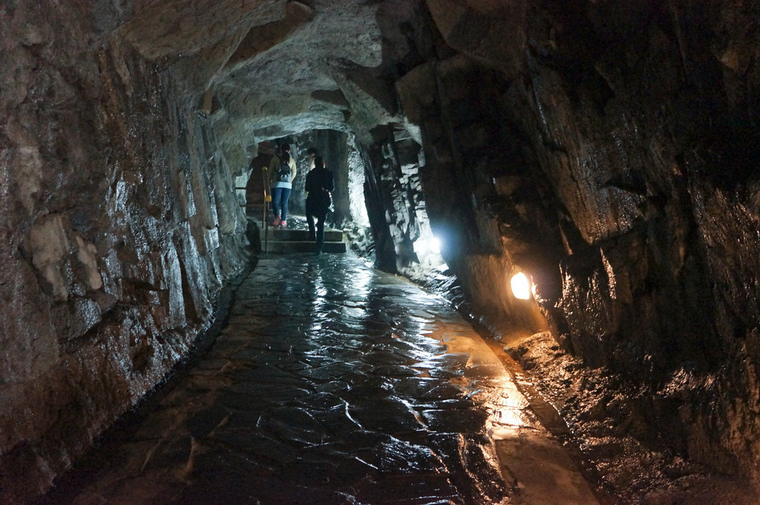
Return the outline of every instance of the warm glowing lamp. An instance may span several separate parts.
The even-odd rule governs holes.
[[[511,287],[513,294],[517,299],[526,300],[530,299],[531,287],[531,283],[524,273],[520,272],[513,276],[511,280]]]

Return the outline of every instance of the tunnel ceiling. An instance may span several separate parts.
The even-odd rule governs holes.
[[[188,86],[187,93],[200,97],[208,91],[207,99],[213,96],[211,110],[220,130],[260,141],[312,129],[352,130],[362,133],[377,125],[398,120],[392,82],[382,77],[394,72],[398,63],[408,57],[412,47],[402,29],[411,26],[421,4],[404,0],[372,1],[315,0],[302,2],[260,1],[233,1],[160,2],[144,7],[136,2],[132,5],[133,15],[119,30],[145,57],[181,72]]]

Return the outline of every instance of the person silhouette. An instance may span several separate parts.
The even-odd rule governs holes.
[[[334,184],[333,173],[325,167],[323,158],[317,155],[314,159],[314,168],[307,175],[305,184],[305,188],[307,195],[305,206],[306,216],[309,229],[309,240],[315,240],[316,244],[315,252],[319,255],[322,251],[324,242],[324,226],[327,213],[331,203],[331,193],[334,188]],[[316,219],[316,234],[315,231],[315,217]]]

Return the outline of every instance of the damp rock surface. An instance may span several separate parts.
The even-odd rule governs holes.
[[[0,5],[0,44],[3,48],[0,76],[5,91],[0,99],[0,344],[0,503],[24,503],[47,490],[52,481],[87,451],[93,440],[160,381],[191,348],[198,334],[210,325],[216,298],[223,284],[242,270],[250,257],[244,235],[245,219],[232,188],[233,167],[222,154],[207,117],[197,112],[191,97],[182,96],[183,80],[149,63],[121,37],[102,35],[122,22],[103,2],[101,11],[93,3],[15,2]],[[129,16],[132,10],[124,4],[123,16]]]
[[[128,429],[122,429],[89,462],[43,502],[47,505],[98,503],[165,504],[259,503],[264,504],[412,503],[511,504],[532,492],[527,474],[509,471],[510,461],[499,462],[493,440],[520,453],[527,452],[525,438],[560,448],[540,425],[506,369],[466,322],[442,299],[398,277],[376,271],[352,256],[293,255],[264,259],[238,289],[228,323],[209,352]],[[553,503],[576,504],[593,502],[564,500]]]
[[[680,443],[677,426],[662,426],[663,413],[677,404],[672,398],[701,386],[692,375],[684,371],[677,380],[668,385],[669,392],[652,399],[642,386],[604,369],[590,369],[561,349],[548,333],[539,333],[525,339],[510,352],[519,362],[542,396],[556,408],[568,425],[572,442],[577,448],[586,473],[597,486],[602,495],[613,497],[611,503],[626,505],[661,504],[699,505],[732,503],[736,505],[753,505],[760,501],[757,492],[747,478],[715,473],[708,466],[684,457],[672,448]],[[713,454],[714,462],[721,458],[721,454]],[[660,435],[652,437],[653,426]]]
[[[583,389],[585,368],[609,371],[617,378],[598,389],[596,398],[618,395],[618,379],[632,397],[613,401],[615,416],[630,412],[633,421],[620,423],[620,434],[658,443],[688,462],[760,483],[760,381],[760,255],[760,146],[759,12],[756,2],[619,2],[402,0],[309,0],[35,1],[6,0],[0,7],[0,300],[0,502],[22,502],[45,491],[116,417],[133,407],[187,353],[197,332],[209,325],[218,291],[247,262],[245,223],[236,189],[245,186],[260,144],[316,128],[331,128],[352,139],[367,170],[366,198],[374,245],[365,248],[383,269],[408,274],[422,258],[419,245],[435,233],[442,241],[441,252],[473,317],[496,334],[551,330],[557,342],[583,365],[562,377],[564,388]],[[515,269],[532,275],[536,303],[516,301],[505,283]],[[336,214],[342,218],[350,208],[346,180],[336,180]],[[593,432],[599,407],[588,416],[568,417]],[[589,444],[590,454],[614,454],[615,445]],[[335,148],[335,160],[349,155]]]

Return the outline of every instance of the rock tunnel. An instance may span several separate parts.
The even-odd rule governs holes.
[[[439,292],[520,364],[571,429],[595,486],[608,489],[611,503],[655,503],[663,488],[689,487],[688,474],[711,475],[751,494],[760,482],[760,171],[760,5],[751,1],[463,0],[201,0],[77,2],[6,0],[0,4],[0,258],[0,503],[29,503],[49,490],[118,418],[137,406],[214,326],[216,309],[230,283],[255,263],[257,235],[245,215],[246,191],[274,144],[288,140],[302,163],[307,146],[318,146],[336,173],[334,224],[348,231],[355,251],[383,271],[403,275]],[[528,301],[515,298],[508,281],[520,272],[533,282]],[[660,470],[645,490],[631,485],[646,466]],[[441,261],[430,263],[424,243],[438,237]],[[716,493],[695,503],[726,503],[727,494]]]

